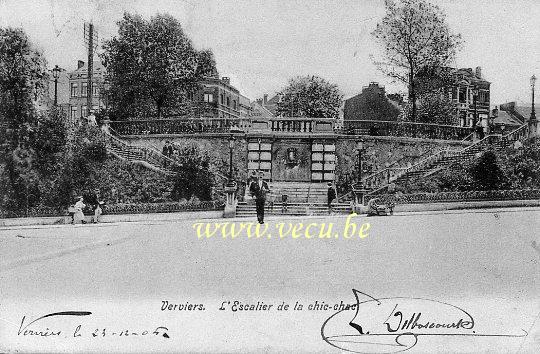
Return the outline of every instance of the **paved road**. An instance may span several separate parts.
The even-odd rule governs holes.
[[[251,238],[241,235],[234,239],[217,237],[198,239],[191,221],[168,223],[134,223],[47,227],[24,227],[0,230],[0,280],[1,284],[0,325],[0,350],[81,351],[130,351],[311,352],[340,352],[321,339],[320,331],[323,321],[337,311],[331,310],[309,310],[309,305],[354,303],[352,287],[375,297],[418,297],[443,301],[467,310],[474,318],[476,331],[491,334],[530,334],[525,337],[423,337],[409,352],[540,352],[540,215],[540,209],[494,209],[443,213],[424,213],[355,219],[355,223],[369,222],[371,226],[368,237],[313,239],[287,237]],[[337,231],[342,232],[346,218],[340,217],[267,219],[269,230],[282,221],[294,223],[335,223]],[[77,316],[52,316],[25,327],[32,320],[49,313],[63,311],[87,311],[93,314]],[[260,306],[258,311],[232,311],[233,301]],[[21,329],[62,333],[50,336],[16,335]],[[290,306],[287,311],[276,311],[282,301]],[[161,311],[165,300],[174,309]],[[301,311],[294,310],[295,302],[304,305]],[[152,334],[159,325],[168,328],[159,330]],[[119,335],[127,329],[129,337]]]

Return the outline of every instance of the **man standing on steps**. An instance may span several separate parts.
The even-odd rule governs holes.
[[[333,182],[328,182],[327,187],[328,185],[327,196],[327,202],[328,214],[330,215],[332,212],[332,205],[331,205],[333,200],[336,199],[336,192],[332,183]]]
[[[260,224],[264,224],[264,208],[267,194],[270,190],[267,184],[263,179],[264,172],[259,171],[258,179],[252,182],[249,188],[251,196],[255,198],[256,204],[257,219]]]

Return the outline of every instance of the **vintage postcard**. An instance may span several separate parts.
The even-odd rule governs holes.
[[[0,0],[0,353],[540,353],[540,105],[535,102],[540,64],[540,3],[535,0],[175,0]]]

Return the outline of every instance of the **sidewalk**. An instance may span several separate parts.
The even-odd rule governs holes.
[[[105,223],[132,222],[151,221],[170,221],[196,219],[214,219],[222,217],[223,211],[219,210],[215,210],[213,211],[194,211],[170,213],[127,214],[111,215],[103,215],[99,218],[100,224]],[[71,223],[71,216],[58,216],[56,217],[37,217],[0,219],[0,230],[7,227],[18,226],[54,225],[63,225]],[[92,217],[89,215],[84,218],[89,223],[91,223]]]
[[[499,208],[532,207],[540,207],[540,200],[508,200],[504,201],[484,201],[462,202],[425,203],[411,204],[406,204],[396,205],[394,212],[399,213],[438,211],[463,210],[472,209]],[[196,219],[221,219],[224,211],[218,210],[214,211],[200,211],[168,213],[131,214],[113,215],[102,215],[100,218],[100,224],[127,222],[161,222]],[[42,225],[50,225],[48,226],[70,224],[71,220],[70,216],[59,216],[57,217],[36,217],[22,218],[0,219],[0,230],[12,227],[30,227]],[[87,215],[86,220],[91,223],[91,217]]]
[[[395,212],[412,212],[435,211],[460,210],[469,209],[501,208],[522,207],[540,207],[540,200],[503,200],[501,201],[481,201],[459,202],[449,202],[429,203],[407,204],[396,205],[394,209]]]

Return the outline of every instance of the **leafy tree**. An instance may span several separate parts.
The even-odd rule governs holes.
[[[6,161],[6,170],[8,186],[5,191],[6,204],[5,208],[9,210],[27,210],[39,202],[40,196],[38,185],[39,181],[39,176],[34,167],[33,163],[35,159],[33,155],[33,150],[20,146],[18,146],[8,154]]]
[[[498,162],[496,154],[492,151],[488,150],[482,154],[470,169],[470,173],[474,181],[474,185],[477,190],[493,190],[504,189],[508,185],[506,177]]]
[[[450,98],[446,95],[436,91],[435,92],[423,93],[417,100],[417,116],[416,121],[423,123],[432,123],[448,125],[455,125],[456,113],[456,107]],[[405,105],[405,108],[401,115],[402,120],[409,121],[411,120],[412,110],[412,105],[410,102]]]
[[[102,59],[107,69],[106,79],[109,83],[108,94],[108,101],[112,116],[125,117],[155,115],[159,117],[188,109],[190,95],[197,89],[199,81],[205,76],[216,74],[215,61],[211,50],[197,51],[177,20],[171,16],[158,14],[147,21],[140,16],[125,13],[122,20],[118,22],[118,36],[105,42]]]
[[[35,132],[34,137],[31,141],[32,148],[35,152],[37,166],[41,174],[47,175],[55,171],[57,167],[56,165],[64,160],[66,155],[66,146],[68,142],[67,131],[65,117],[61,111],[57,107],[53,107],[47,112],[38,116],[38,124]]]
[[[501,166],[507,175],[509,180],[512,184],[512,189],[540,188],[540,138],[536,137],[527,140],[523,142],[523,146],[517,149],[512,147],[510,147],[498,154],[498,157],[501,162]]]
[[[282,99],[278,102],[276,111],[278,115],[289,117],[330,118],[338,118],[339,114],[339,110],[342,104],[343,96],[336,85],[331,83],[317,76],[299,76],[290,80],[287,86],[279,94]]]
[[[417,81],[416,79],[419,74],[448,66],[453,60],[462,42],[460,34],[452,34],[447,24],[444,12],[437,6],[432,4],[425,0],[385,0],[386,14],[371,35],[383,46],[384,54],[384,60],[375,61],[380,70],[393,79],[400,81],[408,85],[409,101],[411,105],[411,111],[412,121],[416,120]]]
[[[3,181],[7,182],[7,188],[2,188],[2,199],[8,209],[14,210],[21,209],[27,209],[39,201],[39,194],[38,185],[39,177],[35,169],[35,153],[32,147],[32,141],[38,128],[38,117],[34,104],[40,98],[47,84],[47,74],[46,63],[43,57],[31,44],[27,36],[22,29],[0,28],[0,142],[2,149],[0,156],[0,163],[6,164],[2,167]]]
[[[45,60],[41,54],[33,48],[27,36],[22,29],[0,28],[0,122],[1,138],[3,142],[9,142],[4,147],[11,151],[21,143],[28,142],[37,122],[37,118],[34,103],[41,95],[47,84],[48,77]]]
[[[194,196],[202,200],[211,200],[211,193],[214,183],[212,175],[209,168],[210,164],[210,159],[208,155],[204,155],[194,146],[186,147],[180,151],[179,156],[180,164],[174,168],[175,175],[173,179],[174,186],[171,195],[174,200],[179,200],[183,198],[190,200]]]

